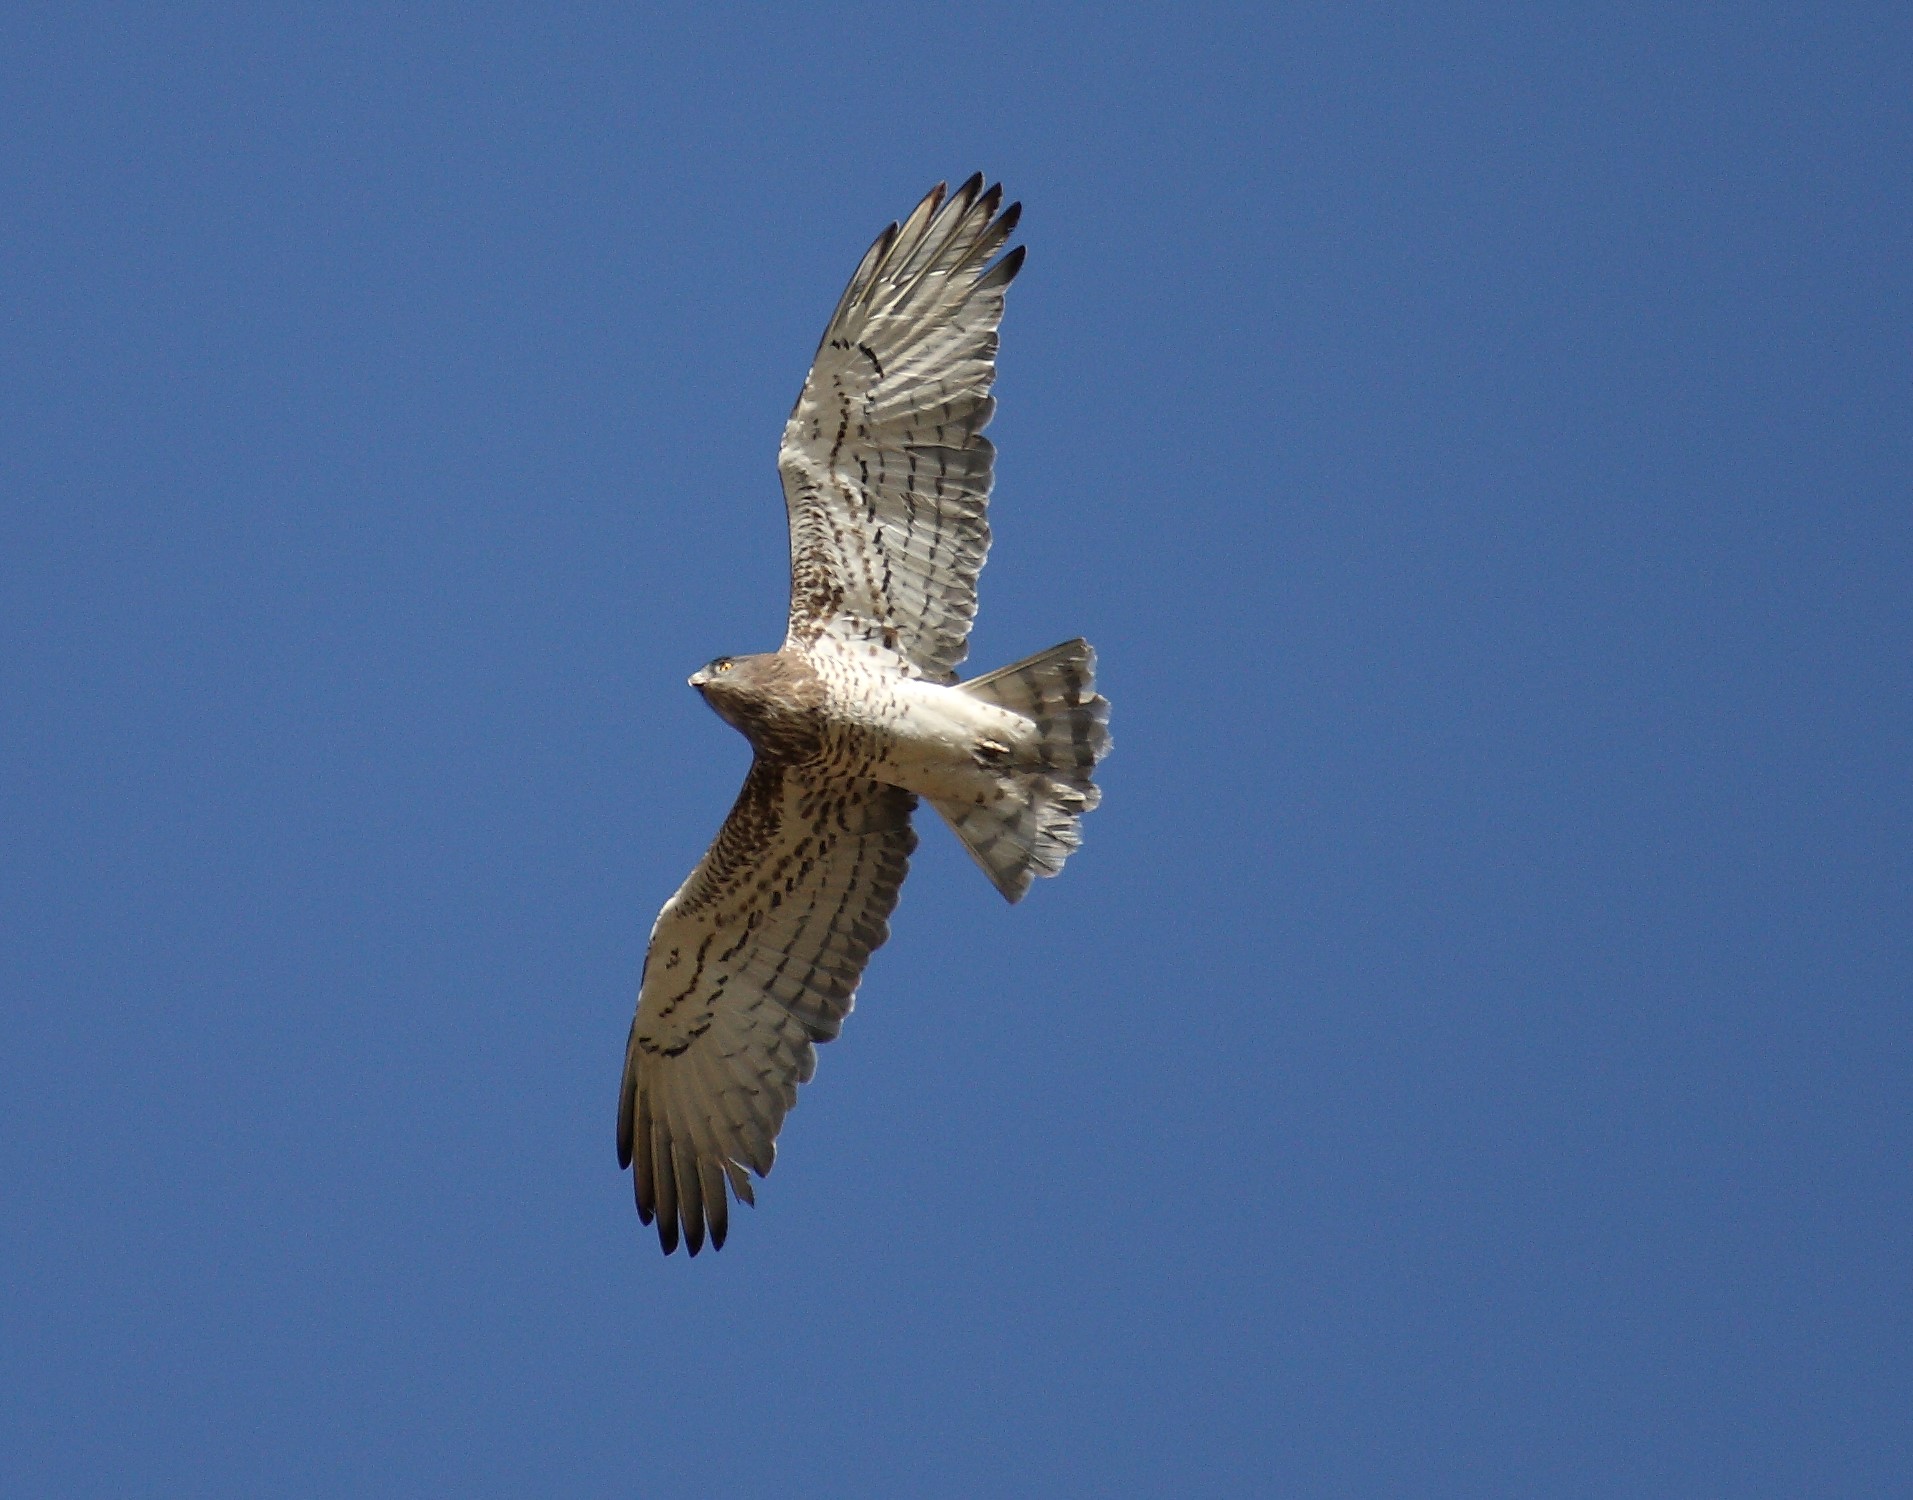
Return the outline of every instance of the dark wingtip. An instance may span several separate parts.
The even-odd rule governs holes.
[[[1006,237],[1015,230],[1020,220],[1022,207],[1020,200],[1011,203],[1002,212],[997,221],[999,231]]]
[[[977,171],[964,181],[958,190],[958,196],[972,197],[981,190],[985,179],[983,172]]]
[[[989,286],[1004,287],[1013,281],[1022,268],[1026,255],[1026,246],[1017,245],[1001,258],[987,275],[985,281]]]

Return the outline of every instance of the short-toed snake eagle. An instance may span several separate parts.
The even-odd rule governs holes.
[[[949,196],[941,184],[866,252],[832,317],[782,439],[779,462],[791,533],[792,581],[788,635],[778,652],[716,659],[689,679],[714,710],[748,738],[756,755],[738,799],[711,848],[660,913],[651,936],[623,1074],[617,1135],[620,1164],[633,1167],[639,1216],[657,1224],[664,1251],[725,1243],[729,1195],[754,1202],[750,1176],[770,1171],[780,1125],[815,1066],[814,1045],[837,1037],[870,954],[883,943],[916,838],[910,818],[920,796],[941,812],[1002,894],[1014,903],[1036,876],[1056,875],[1080,841],[1079,820],[1100,798],[1091,774],[1108,747],[1108,703],[1094,690],[1094,652],[1080,638],[959,685],[985,552],[994,449],[985,436],[1005,292],[1024,261],[1021,246],[1000,255],[1019,217],[978,174]]]

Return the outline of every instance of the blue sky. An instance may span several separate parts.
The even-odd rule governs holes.
[[[1900,7],[535,7],[14,7],[0,23],[0,990],[9,1040],[0,1053],[0,1489],[38,1495],[1862,1495],[1900,1492],[1913,1468],[1913,1010],[1913,350],[1913,27]],[[1083,854],[1012,910],[933,822],[855,1015],[788,1123],[777,1169],[721,1254],[662,1259],[613,1157],[614,1095],[647,927],[729,807],[748,751],[683,683],[709,657],[777,643],[786,577],[774,444],[823,322],[864,245],[931,183],[982,167],[1022,200],[1029,259],[1004,325],[994,550],[971,660],[979,671],[1080,632],[1099,647],[1117,742]]]

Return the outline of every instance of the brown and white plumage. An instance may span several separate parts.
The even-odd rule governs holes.
[[[725,1243],[729,1197],[754,1202],[750,1176],[769,1172],[783,1118],[814,1071],[816,1044],[836,1037],[871,953],[883,943],[916,838],[910,817],[920,795],[933,801],[1008,900],[1020,899],[1034,876],[1056,874],[1080,840],[1078,821],[1099,799],[1091,775],[1108,746],[1107,703],[1094,690],[1094,652],[1076,640],[961,686],[952,679],[965,653],[985,551],[993,450],[985,438],[1004,290],[1022,263],[1021,247],[999,257],[1019,214],[977,175],[947,198],[941,185],[867,251],[833,316],[785,432],[779,460],[792,535],[790,632],[778,653],[716,660],[690,681],[753,745],[757,758],[713,846],[660,913],[651,936],[620,1088],[619,1162],[633,1168],[639,1216],[657,1225],[665,1252]]]
[[[826,631],[847,641],[879,641],[935,681],[949,681],[963,658],[976,608],[976,582],[990,542],[986,508],[992,481],[994,447],[981,433],[995,409],[991,393],[1005,290],[1024,262],[1021,246],[985,270],[1016,227],[1020,204],[998,212],[1002,188],[984,189],[978,174],[946,201],[940,186],[900,226],[892,225],[867,251],[831,319],[782,440],[779,463],[791,526],[793,579],[789,642],[805,646]]]
[[[655,1212],[667,1252],[675,1247],[680,1219],[690,1252],[700,1249],[707,1221],[713,1244],[722,1245],[727,1227],[725,1180],[741,1200],[753,1198],[745,1169],[767,1174],[785,1114],[815,1069],[814,1044],[837,1036],[870,953],[883,943],[916,837],[910,823],[913,795],[875,782],[811,780],[759,759],[712,848],[661,913],[654,928],[629,1046],[619,1122],[619,1160],[635,1167],[638,1204],[648,1223]]]

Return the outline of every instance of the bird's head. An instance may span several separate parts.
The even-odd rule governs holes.
[[[720,656],[689,677],[689,683],[718,715],[749,736],[754,722],[760,716],[765,657],[757,656],[734,657]]]
[[[737,665],[736,659],[728,656],[720,656],[701,668],[688,679],[689,685],[703,693],[731,673]]]
[[[807,744],[817,736],[815,718],[823,704],[823,690],[814,673],[805,663],[784,653],[762,653],[753,655],[717,658],[689,677],[689,683],[719,716],[746,735],[761,750],[769,746],[786,755],[797,755],[799,740]]]

